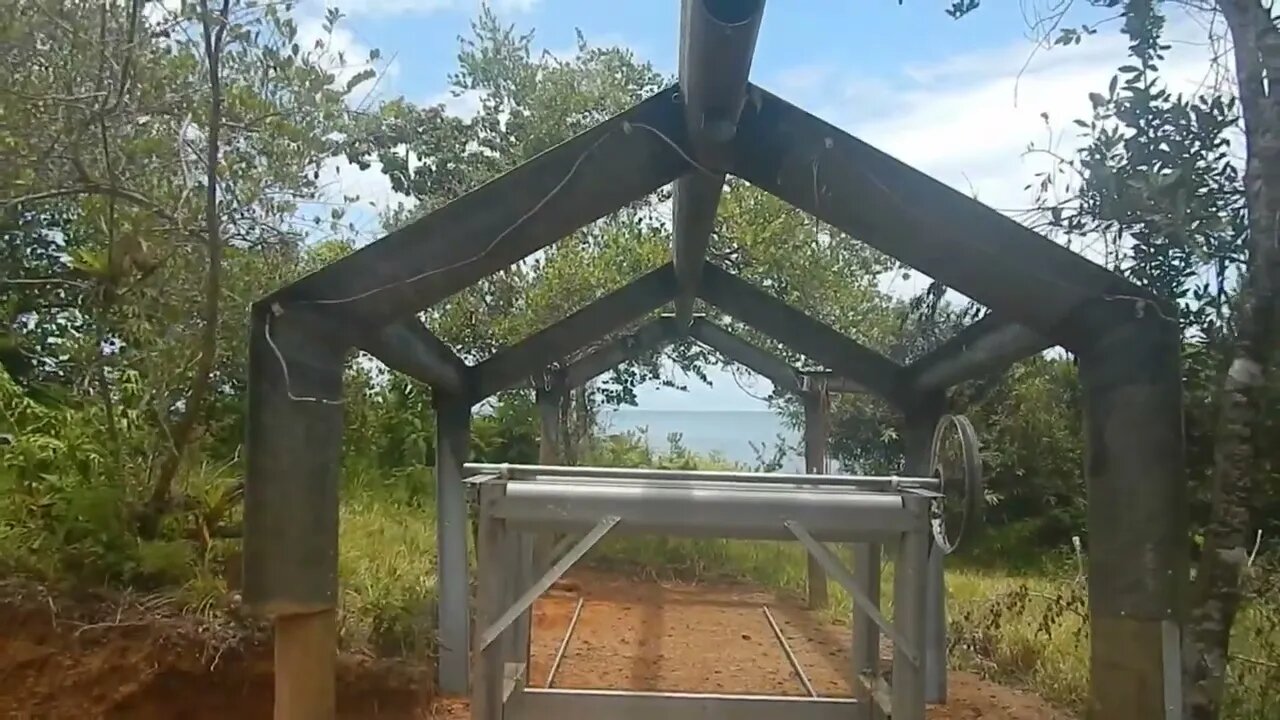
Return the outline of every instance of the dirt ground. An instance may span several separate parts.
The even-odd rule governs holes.
[[[566,588],[548,593],[535,608],[530,678],[533,685],[542,687],[580,596],[585,598],[582,612],[552,686],[560,688],[649,690],[805,696],[807,692],[789,662],[763,612],[766,605],[808,679],[820,697],[848,697],[852,694],[847,677],[851,639],[849,627],[823,622],[794,602],[744,586],[640,583],[594,574],[577,574]],[[949,677],[949,703],[929,709],[932,720],[1021,720],[1062,718],[1059,713],[1033,695],[990,683],[968,673],[952,672]],[[888,643],[882,643],[882,658],[890,658]]]
[[[840,697],[850,695],[844,669],[848,664],[849,628],[820,622],[796,604],[747,587],[731,585],[679,585],[625,580],[593,573],[578,573],[535,605],[530,681],[542,687],[580,596],[584,607],[553,684],[559,688],[652,690],[803,696],[807,694],[777,641],[762,608],[767,605],[818,695]],[[180,621],[136,623],[60,618],[49,608],[27,602],[24,606],[0,606],[0,718],[208,719],[266,720],[271,717],[270,649],[261,638],[228,646],[202,629]],[[465,701],[431,700],[430,669],[344,656],[339,673],[340,716],[345,720],[369,718],[460,720],[467,718]],[[991,684],[966,673],[951,673],[949,705],[929,709],[934,720],[1027,720],[1063,717],[1032,695]]]

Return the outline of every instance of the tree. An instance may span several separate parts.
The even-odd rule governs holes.
[[[1094,141],[1075,168],[1083,175],[1078,216],[1064,220],[1060,207],[1054,220],[1072,230],[1114,231],[1134,261],[1128,271],[1141,283],[1168,297],[1186,300],[1184,326],[1201,332],[1189,341],[1212,352],[1190,358],[1190,389],[1211,375],[1217,382],[1210,406],[1217,416],[1206,450],[1212,456],[1207,514],[1187,630],[1185,702],[1188,715],[1199,720],[1218,718],[1222,707],[1231,629],[1241,602],[1243,573],[1257,520],[1251,510],[1260,506],[1268,475],[1263,434],[1276,426],[1266,415],[1266,398],[1274,376],[1277,312],[1276,285],[1280,280],[1280,101],[1271,80],[1280,68],[1280,29],[1265,0],[1222,0],[1180,3],[1192,8],[1220,14],[1230,32],[1235,85],[1227,96],[1190,101],[1173,97],[1159,86],[1156,65],[1167,47],[1160,42],[1163,21],[1158,0],[1091,0],[1093,5],[1119,9],[1137,66],[1121,68],[1126,77],[1119,97],[1114,83],[1108,96],[1092,96],[1102,117],[1119,122],[1103,128],[1094,120]],[[1245,144],[1244,180],[1227,155],[1225,133],[1235,127],[1237,100]],[[1204,264],[1217,271],[1217,288],[1190,290]],[[1054,44],[1076,44],[1092,27],[1059,31]],[[957,18],[978,8],[978,0],[955,2],[948,12]]]
[[[1234,46],[1235,69],[1246,142],[1245,182],[1249,240],[1236,308],[1232,358],[1221,389],[1221,415],[1215,441],[1214,498],[1206,531],[1189,626],[1193,652],[1188,703],[1189,715],[1196,720],[1211,720],[1220,714],[1227,667],[1230,632],[1241,601],[1241,584],[1251,538],[1251,509],[1255,504],[1262,465],[1258,438],[1270,376],[1274,371],[1278,323],[1277,285],[1280,281],[1280,95],[1273,83],[1280,68],[1280,28],[1263,0],[1219,0],[1218,6],[1229,26]]]
[[[102,403],[119,478],[148,485],[144,524],[153,527],[166,510],[186,457],[209,424],[229,426],[209,413],[210,407],[239,407],[228,399],[243,387],[244,329],[237,316],[227,323],[223,307],[241,307],[295,274],[306,260],[299,241],[339,222],[341,211],[312,220],[301,217],[303,204],[323,199],[321,169],[352,113],[345,99],[374,73],[371,69],[338,79],[346,60],[329,51],[326,37],[303,49],[287,6],[246,2],[184,3],[174,12],[136,0],[101,2],[19,0],[1,17],[0,207],[6,220],[3,256],[24,265],[21,282],[6,281],[4,304],[43,377],[65,383],[75,401]],[[124,420],[125,409],[140,410],[147,421]],[[330,32],[340,16],[331,12],[325,27]]]

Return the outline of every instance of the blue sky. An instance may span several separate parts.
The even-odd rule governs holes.
[[[1114,23],[1079,47],[1035,52],[1024,11],[1049,0],[987,0],[980,11],[958,22],[945,14],[945,0],[768,0],[751,79],[990,206],[1015,216],[1032,202],[1026,187],[1049,162],[1044,154],[1026,153],[1031,143],[1068,154],[1077,142],[1071,120],[1089,115],[1088,92],[1104,90],[1115,68],[1125,62],[1125,42]],[[373,46],[381,50],[386,70],[377,87],[377,97],[403,96],[418,103],[446,102],[453,113],[474,112],[474,99],[450,97],[446,76],[455,68],[459,35],[467,35],[481,0],[328,0],[346,13],[334,42],[352,58],[363,58]],[[665,72],[675,72],[680,0],[487,0],[503,19],[535,34],[535,46],[562,55],[573,52],[578,28],[595,45],[624,45]],[[654,389],[643,392],[640,406],[650,409],[759,409],[763,406],[725,373],[714,373],[712,388],[693,380],[691,393]],[[1209,79],[1205,28],[1199,20],[1182,14],[1170,19],[1173,44],[1165,73],[1178,90],[1193,90]],[[342,192],[355,193],[378,208],[397,202],[375,168],[362,173],[348,166],[335,176]],[[318,34],[322,7],[316,0],[304,0],[298,12],[303,39]],[[918,279],[884,281],[890,292],[905,293],[924,284]],[[1100,18],[1087,7],[1064,23],[1070,25]],[[767,385],[747,379],[746,386],[754,394],[767,395]]]

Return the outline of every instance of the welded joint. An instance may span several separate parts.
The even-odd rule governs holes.
[[[844,565],[825,545],[814,538],[802,524],[789,520],[783,524],[791,533],[823,567],[831,577],[841,584],[850,595],[855,605],[878,625],[884,633],[892,639],[895,647],[917,668],[922,667],[920,657],[902,635],[894,624],[887,620],[872,600],[866,596],[852,574]]]
[[[476,642],[474,652],[482,652],[490,645],[522,614],[574,564],[593,547],[615,526],[619,523],[621,518],[617,516],[608,516],[601,519],[597,525],[589,532],[563,557],[557,562],[496,620],[481,633]]]

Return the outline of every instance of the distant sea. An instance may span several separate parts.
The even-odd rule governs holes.
[[[767,410],[723,411],[698,411],[694,410],[666,411],[623,408],[615,410],[602,416],[605,432],[642,431],[653,451],[662,452],[669,447],[668,436],[677,432],[684,447],[700,454],[718,453],[728,460],[752,468],[759,462],[753,443],[764,458],[770,459],[779,445],[784,444],[790,449],[782,469],[789,472],[804,472],[803,457],[793,449],[800,445],[800,434],[786,425],[780,416]]]

